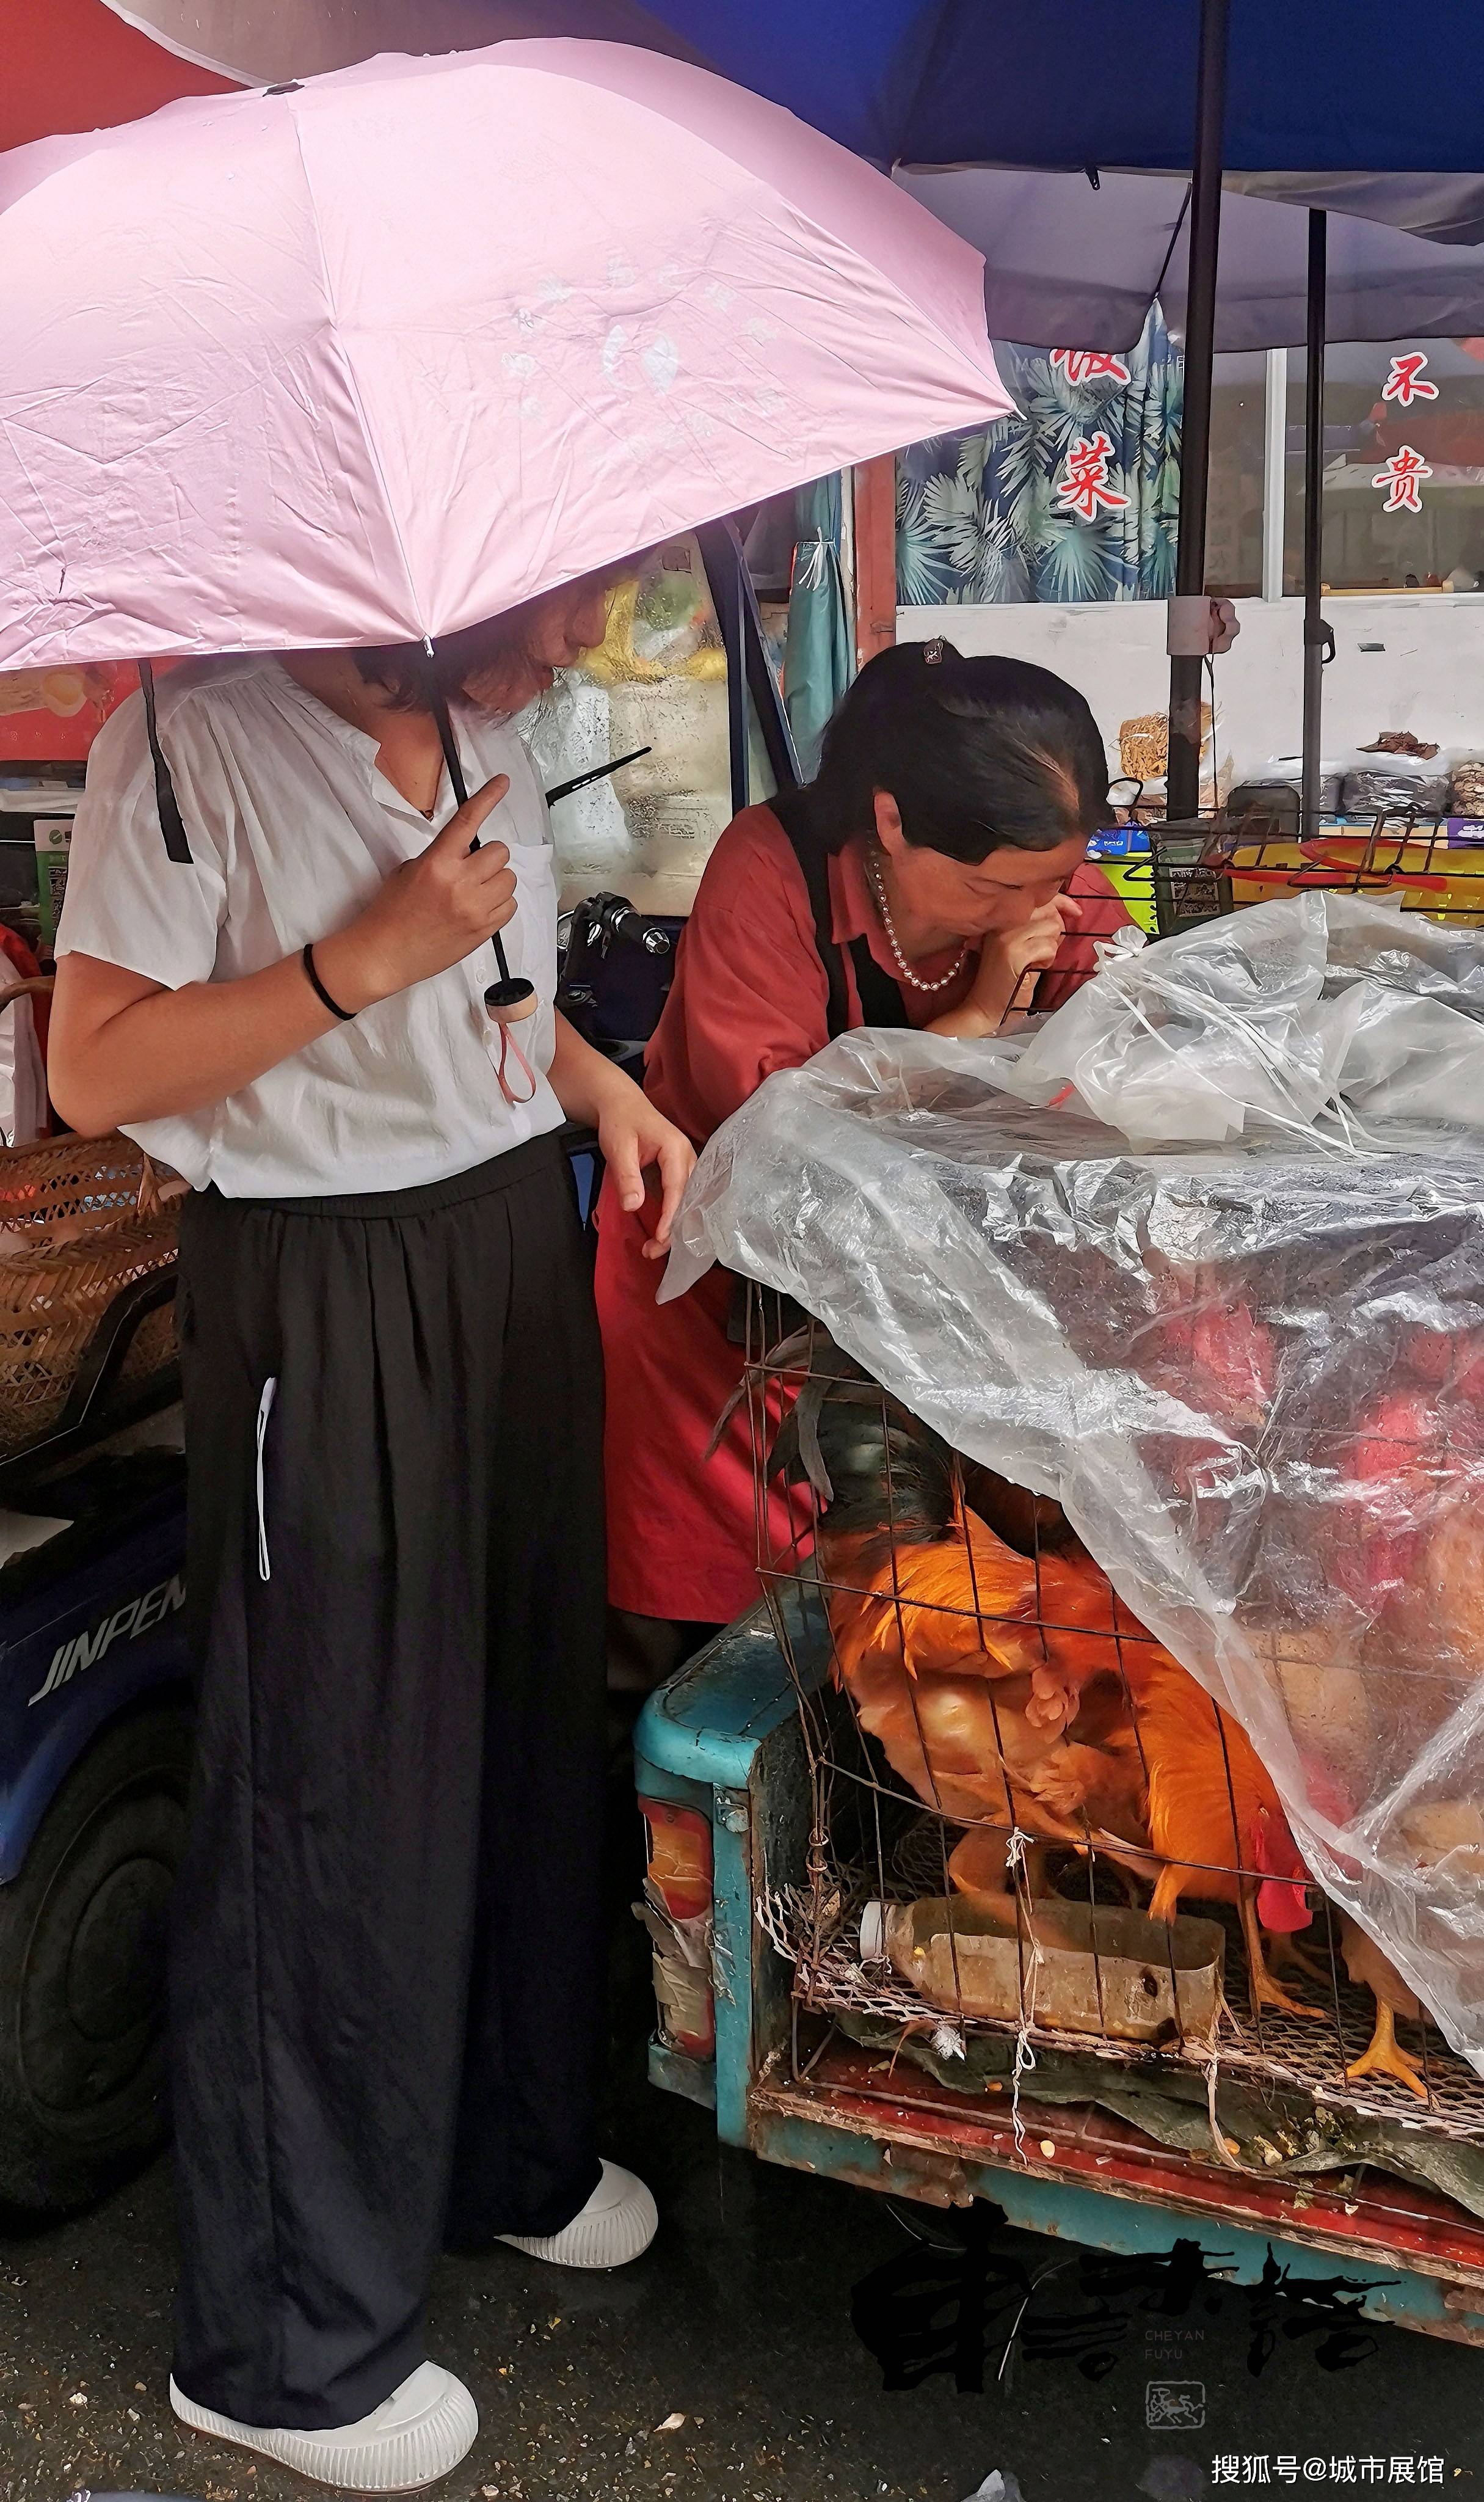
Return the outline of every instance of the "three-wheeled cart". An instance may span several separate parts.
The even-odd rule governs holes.
[[[793,1967],[776,1945],[769,1909],[781,1891],[806,1883],[814,1801],[800,1707],[829,1712],[829,1636],[823,1604],[800,1584],[730,1626],[649,1701],[635,1733],[636,1781],[648,1832],[658,2019],[649,2057],[653,2082],[714,2110],[719,2139],[770,2160],[948,2210],[989,2200],[1012,2224],[1115,2253],[1168,2252],[1176,2239],[1197,2240],[1214,2275],[1240,2284],[1340,2278],[1368,2317],[1484,2347],[1484,2225],[1447,2195],[1363,2165],[1338,2177],[1268,2180],[1154,2143],[1135,2126],[1090,2106],[1038,2104],[1033,2070],[1017,2094],[959,2091],[853,2043],[794,1995]]]

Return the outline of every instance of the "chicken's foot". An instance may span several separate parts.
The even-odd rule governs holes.
[[[1277,2012],[1320,2021],[1325,2020],[1323,2012],[1292,1997],[1274,1977],[1265,1960],[1262,1933],[1256,1911],[1256,1888],[1243,1885],[1239,1910],[1249,1968],[1249,1978],[1254,2016],[1259,2017],[1263,2006],[1271,2007]]]
[[[1333,1976],[1330,1966],[1317,1955],[1297,1944],[1291,1933],[1278,1933],[1272,1937],[1267,1957],[1269,1971],[1276,1977],[1294,1973],[1327,1992],[1332,1988]]]
[[[1418,2097],[1427,2101],[1428,2091],[1424,2072],[1419,2062],[1396,2041],[1394,2010],[1384,2001],[1377,1998],[1375,2027],[1370,2044],[1361,2058],[1345,2069],[1347,2079],[1355,2080],[1371,2074],[1388,2074]]]

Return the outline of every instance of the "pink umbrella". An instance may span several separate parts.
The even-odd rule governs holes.
[[[985,332],[981,258],[882,177],[778,108],[698,68],[618,45],[535,40],[434,59],[386,57],[287,89],[181,101],[127,128],[38,142],[0,160],[0,669],[143,656],[404,641],[455,630],[660,538],[832,469],[939,431],[976,427],[1009,407]]]

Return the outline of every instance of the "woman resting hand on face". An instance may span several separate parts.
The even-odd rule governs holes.
[[[1028,1011],[1056,1007],[1094,969],[1094,941],[1130,920],[1100,870],[1086,862],[1087,838],[1106,817],[1107,766],[1102,741],[1084,696],[1045,668],[999,657],[966,659],[940,642],[893,648],[866,665],[830,723],[816,782],[737,816],[714,850],[681,944],[675,983],[646,1059],[647,1095],[699,1147],[773,1070],[802,1065],[834,1034],[857,1025],[913,1026],[966,1038],[990,1036]],[[608,1387],[606,1448],[612,1658],[642,1688],[711,1626],[729,1620],[758,1598],[755,1504],[747,1419],[737,1417],[712,1461],[703,1458],[719,1414],[739,1380],[744,1354],[726,1336],[733,1281],[715,1269],[673,1304],[658,1306],[648,1234],[606,1189],[600,1205],[597,1287]],[[775,1550],[789,1534],[781,1496],[769,1524]]]

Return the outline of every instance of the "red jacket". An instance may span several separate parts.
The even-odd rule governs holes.
[[[606,1446],[610,1599],[641,1615],[727,1622],[758,1599],[757,1534],[749,1424],[740,1412],[713,1459],[702,1459],[717,1418],[741,1376],[743,1354],[725,1336],[733,1279],[715,1268],[675,1303],[656,1304],[659,1273],[640,1256],[645,1232],[639,1216],[625,1216],[606,1181],[600,1201],[596,1292],[604,1340],[608,1402]],[[754,805],[729,824],[711,856],[680,945],[675,982],[646,1058],[646,1092],[699,1148],[773,1070],[801,1065],[827,1042],[827,983],[803,873],[778,821],[766,805]],[[1094,968],[1093,942],[1131,918],[1098,868],[1087,862],[1068,885],[1083,905],[1083,919],[1035,989],[1036,1011],[1058,1006]],[[834,938],[843,949],[863,934],[884,973],[894,970],[856,846],[829,861]],[[972,956],[951,985],[930,995],[904,991],[905,1013],[919,1027],[960,1004],[977,969]],[[788,1542],[791,1523],[783,1499],[774,1497],[767,1530],[775,1554]],[[849,952],[843,956],[852,1020],[861,1014]],[[950,964],[953,951],[921,970],[930,980]]]

